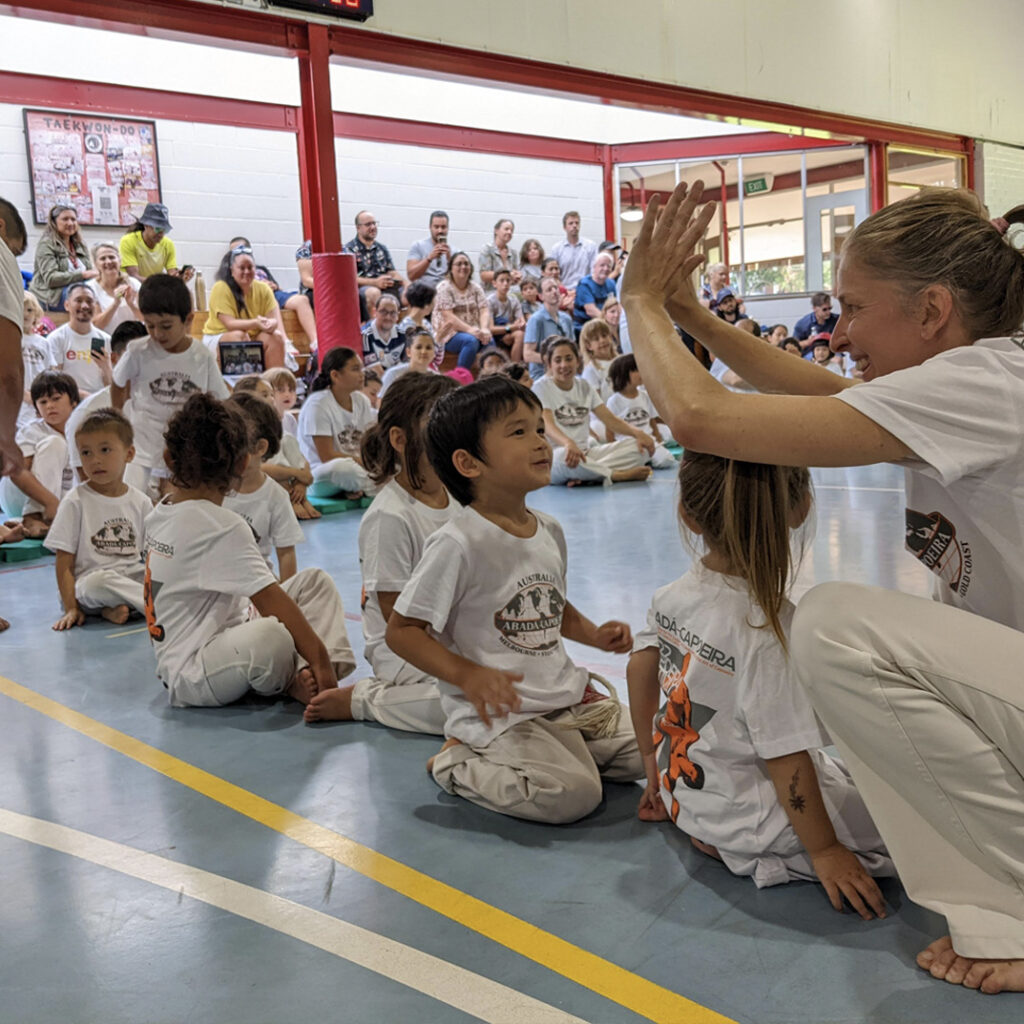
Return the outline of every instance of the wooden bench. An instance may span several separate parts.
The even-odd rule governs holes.
[[[310,342],[308,336],[302,328],[295,312],[288,309],[280,310],[285,333],[291,341],[298,353],[299,375],[303,374],[310,357]],[[203,340],[203,329],[208,319],[208,310],[199,310],[194,314],[191,325],[190,332],[193,338]]]

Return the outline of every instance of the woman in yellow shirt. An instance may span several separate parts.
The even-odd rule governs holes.
[[[166,206],[150,202],[133,226],[122,236],[119,246],[122,268],[126,274],[141,281],[152,275],[165,272],[177,276],[178,272],[174,242],[165,235],[171,230]]]
[[[209,294],[209,314],[204,330],[204,343],[219,357],[219,342],[252,340],[262,342],[265,369],[285,366],[286,338],[279,309],[272,290],[266,283],[256,280],[252,248],[238,245],[225,256],[217,273],[217,280]]]

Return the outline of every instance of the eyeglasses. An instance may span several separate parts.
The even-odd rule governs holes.
[[[375,219],[371,221],[366,221],[362,222],[357,226],[363,227],[376,226],[379,224]]]
[[[253,255],[253,249],[248,246],[238,246],[231,250],[230,256],[245,255]]]

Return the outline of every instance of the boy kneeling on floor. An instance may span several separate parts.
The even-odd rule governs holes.
[[[552,517],[526,508],[525,495],[550,483],[552,456],[540,404],[530,390],[502,376],[491,376],[441,398],[432,411],[427,430],[429,460],[446,488],[464,507],[429,539],[418,567],[396,601],[385,639],[397,655],[439,680],[447,741],[427,766],[441,787],[484,807],[517,817],[551,823],[570,823],[592,812],[602,800],[602,778],[628,783],[643,775],[642,761],[621,704],[591,687],[587,670],[574,665],[563,647],[563,637],[611,652],[628,653],[632,640],[628,624],[612,621],[596,626],[566,600],[566,545],[561,527]]]

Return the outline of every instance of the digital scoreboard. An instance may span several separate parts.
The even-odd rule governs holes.
[[[354,20],[363,21],[373,15],[373,0],[267,0],[269,8],[286,8],[304,12],[321,14]]]

